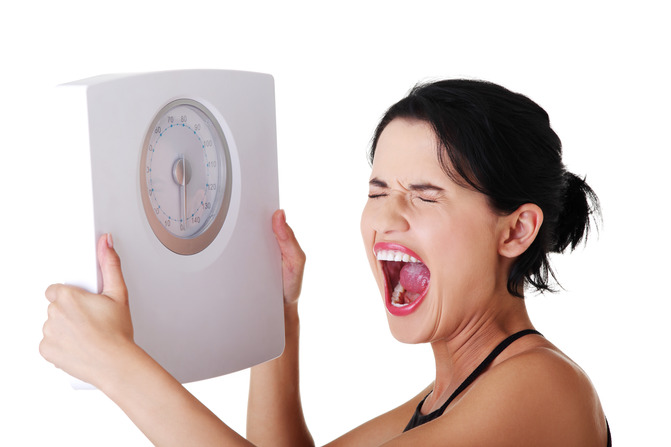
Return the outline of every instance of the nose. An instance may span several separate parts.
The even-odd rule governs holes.
[[[407,231],[410,227],[408,216],[408,205],[403,195],[399,193],[392,193],[381,201],[376,211],[373,224],[374,228],[378,233],[385,234],[392,234],[396,232],[402,232]]]

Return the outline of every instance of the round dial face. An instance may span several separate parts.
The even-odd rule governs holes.
[[[166,247],[176,253],[186,255],[198,253],[207,247],[216,237],[224,222],[230,199],[230,156],[224,135],[216,119],[203,105],[193,100],[181,99],[170,103],[160,110],[149,129],[142,150],[140,172],[143,204],[147,218],[154,233]]]

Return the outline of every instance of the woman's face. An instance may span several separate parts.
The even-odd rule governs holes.
[[[506,289],[507,271],[497,249],[502,226],[498,215],[492,211],[484,194],[460,186],[447,176],[438,162],[436,153],[437,141],[431,126],[423,121],[394,119],[383,131],[378,141],[370,179],[369,198],[362,215],[361,228],[368,258],[374,275],[383,296],[391,331],[398,340],[409,343],[427,342],[450,338],[452,334],[492,312],[496,308],[492,304],[497,294]]]

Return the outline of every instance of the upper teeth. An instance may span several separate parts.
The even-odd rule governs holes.
[[[420,261],[414,257],[400,251],[392,250],[381,250],[376,253],[377,260],[383,261],[410,262],[416,263]]]

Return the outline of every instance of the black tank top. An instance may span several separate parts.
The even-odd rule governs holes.
[[[404,429],[405,432],[435,419],[442,415],[450,403],[474,381],[492,362],[496,357],[512,343],[518,339],[526,335],[533,334],[542,335],[539,331],[528,329],[515,333],[508,337],[500,343],[460,385],[440,408],[426,415],[421,414],[421,408],[428,395],[418,404],[410,421]],[[611,447],[611,436],[607,421],[607,431],[608,429],[607,447]]]

